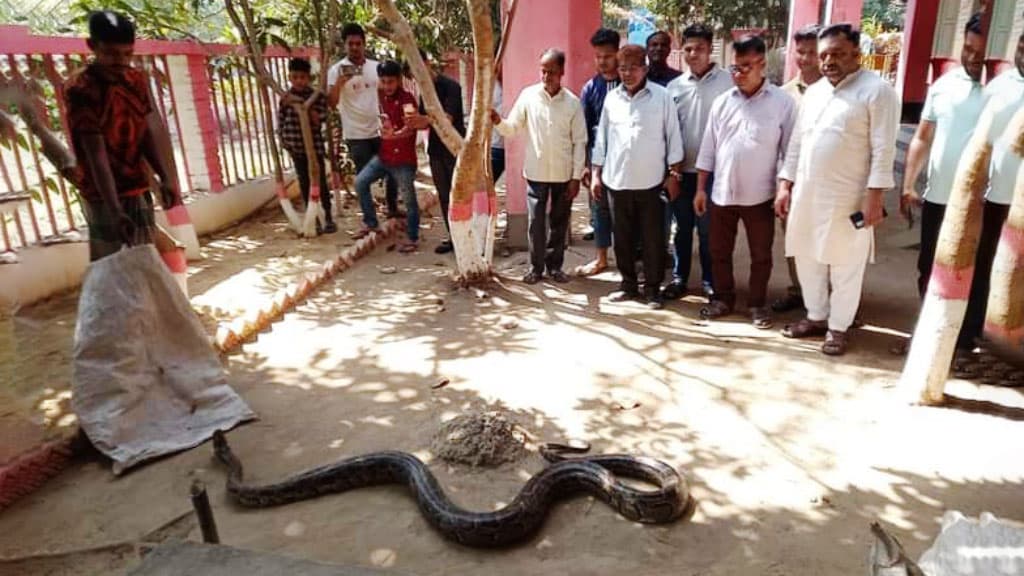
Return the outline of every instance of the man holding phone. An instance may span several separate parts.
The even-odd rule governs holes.
[[[775,205],[777,217],[789,219],[786,230],[786,256],[794,256],[808,317],[787,326],[781,333],[790,339],[825,335],[822,353],[841,356],[848,348],[848,332],[859,306],[865,268],[873,253],[873,227],[884,219],[883,193],[894,186],[893,170],[900,111],[899,97],[890,85],[874,73],[860,69],[859,31],[848,24],[838,24],[825,28],[819,35],[818,49],[825,82],[818,82],[807,88],[779,181]]]
[[[381,142],[380,106],[378,92],[378,62],[366,57],[366,37],[364,29],[357,23],[348,23],[342,28],[341,37],[347,56],[328,69],[329,104],[339,110],[342,123],[342,134],[357,175],[380,150]],[[398,217],[397,194],[397,183],[388,175],[386,190],[388,218]]]

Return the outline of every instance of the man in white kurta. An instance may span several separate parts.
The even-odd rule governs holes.
[[[797,128],[792,137],[780,179],[775,211],[787,219],[786,256],[794,256],[808,314],[806,318],[785,328],[782,335],[795,338],[826,335],[821,351],[832,356],[845,353],[848,340],[847,333],[858,309],[866,264],[873,256],[873,226],[883,219],[883,193],[894,186],[893,167],[900,110],[899,99],[892,87],[872,72],[860,69],[859,32],[843,24],[824,29],[818,39],[824,79],[809,87],[804,96]],[[862,227],[855,226],[855,215],[861,216]]]

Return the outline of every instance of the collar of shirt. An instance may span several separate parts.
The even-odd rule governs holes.
[[[709,81],[723,71],[714,61],[708,71],[702,76],[698,76],[691,71],[686,71],[686,78],[693,82],[698,83]]]
[[[552,95],[541,85],[539,92],[541,93],[542,97],[546,98],[546,100],[550,102],[564,98],[566,92],[565,88],[560,86],[558,92],[554,95]]]
[[[621,97],[628,101],[636,99],[650,93],[649,84],[645,78],[643,86],[632,95],[630,95],[624,83],[619,83],[612,91],[613,93],[617,93],[621,95]]]
[[[833,91],[838,91],[848,86],[853,83],[858,79],[866,72],[863,68],[860,68],[843,78],[837,85],[832,85],[831,82],[826,79]]]
[[[758,90],[752,95],[748,96],[739,89],[739,87],[735,87],[731,89],[730,94],[734,97],[740,97],[746,100],[751,100],[763,96],[768,91],[771,84],[766,77],[764,78],[762,83]]]

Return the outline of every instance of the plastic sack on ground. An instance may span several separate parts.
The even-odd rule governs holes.
[[[72,405],[81,426],[95,447],[112,459],[115,475],[141,462],[195,446],[210,438],[215,430],[230,428],[256,416],[227,383],[225,372],[188,300],[167,270],[153,245],[144,245],[123,250],[91,264],[82,287],[73,351]]]

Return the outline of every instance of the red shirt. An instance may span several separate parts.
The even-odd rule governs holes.
[[[136,196],[148,190],[149,182],[145,168],[142,145],[147,133],[146,117],[152,110],[146,75],[135,68],[107,69],[91,64],[67,80],[65,86],[65,97],[72,144],[81,168],[79,186],[83,197],[88,200],[97,200],[101,197],[84,159],[84,145],[81,138],[86,134],[99,134],[103,140],[114,182],[119,196]]]
[[[386,133],[388,127],[385,123],[379,155],[381,162],[386,166],[409,165],[417,166],[418,162],[416,151],[416,132],[412,131],[405,136],[398,138],[387,138]],[[387,118],[392,129],[397,131],[405,127],[404,114],[404,107],[409,106],[414,112],[416,108],[416,100],[411,94],[400,87],[391,97],[380,92],[380,107],[382,112]]]

